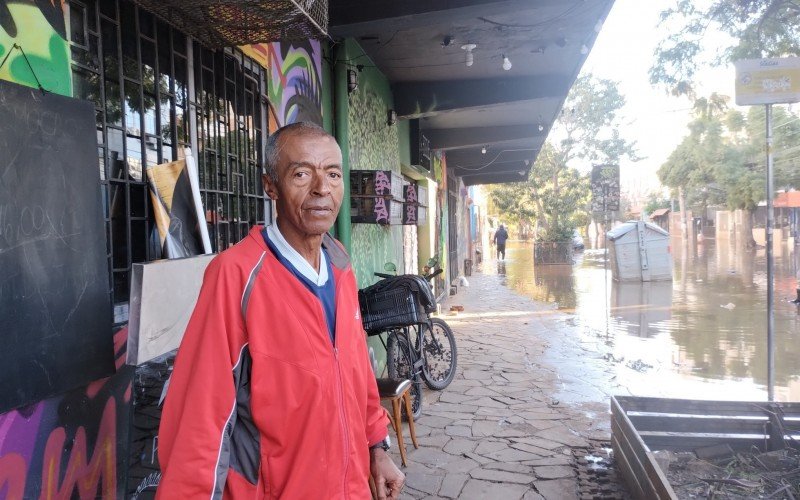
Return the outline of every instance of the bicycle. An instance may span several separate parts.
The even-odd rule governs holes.
[[[453,381],[457,364],[457,350],[454,335],[448,324],[442,319],[428,316],[437,309],[429,281],[441,273],[441,269],[432,273],[423,275],[398,275],[383,273],[375,273],[382,281],[359,291],[363,322],[369,336],[387,333],[387,340],[381,339],[387,353],[387,370],[390,378],[409,379],[412,383],[411,396],[413,417],[417,418],[421,414],[422,400],[422,382],[433,390],[443,390]],[[436,258],[429,260],[429,268],[436,268]],[[394,271],[393,265],[387,263],[386,270]]]

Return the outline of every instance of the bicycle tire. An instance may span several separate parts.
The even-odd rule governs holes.
[[[414,362],[416,355],[413,350],[407,335],[401,331],[389,332],[387,343],[387,369],[389,377],[395,379],[406,379],[412,382],[410,391],[412,412],[413,418],[416,420],[421,415],[422,401],[422,391],[419,373],[415,376],[413,370]],[[407,422],[408,418],[407,413],[404,405],[402,405],[402,413],[403,417]]]
[[[422,377],[426,385],[433,390],[442,390],[450,384],[455,376],[457,364],[457,348],[453,332],[447,323],[439,318],[431,318],[430,325],[424,324],[420,327],[422,331],[421,335],[423,344],[422,353],[424,359]]]

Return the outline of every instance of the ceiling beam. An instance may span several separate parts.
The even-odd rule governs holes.
[[[430,129],[426,130],[422,133],[428,138],[432,149],[443,150],[457,149],[480,146],[505,141],[528,139],[545,136],[546,132],[544,125],[542,131],[539,130],[539,123],[532,125],[514,125],[490,127],[470,127],[464,128]]]
[[[574,79],[568,74],[552,74],[548,75],[504,78],[415,82],[403,82],[393,85],[393,91],[397,116],[403,118],[416,118],[433,115],[441,112],[543,98],[564,97],[568,91]]]
[[[517,172],[506,172],[502,173],[488,173],[467,177],[463,177],[463,181],[466,186],[490,184],[494,184],[518,182],[522,182],[526,180],[527,176],[527,172],[523,175],[521,175]]]
[[[517,150],[496,151],[490,147],[486,154],[482,154],[479,149],[449,150],[445,155],[448,168],[455,168],[459,167],[472,168],[480,167],[493,160],[496,162],[507,162],[531,160],[535,158],[538,153],[538,149],[528,148],[520,148]]]
[[[455,19],[474,18],[489,16],[498,12],[518,12],[526,8],[531,9],[530,0],[411,0],[337,0],[329,3],[329,31],[332,36],[341,37],[355,37],[368,34],[378,36],[403,30],[429,26],[442,23],[451,24]],[[557,4],[564,0],[537,0],[537,6]]]
[[[452,168],[454,175],[462,177],[467,177],[478,176],[491,173],[493,174],[498,173],[512,172],[517,173],[521,171],[528,172],[530,167],[522,160],[517,161],[498,163],[488,163],[484,166],[470,167],[457,167],[453,168],[448,165],[448,171]]]

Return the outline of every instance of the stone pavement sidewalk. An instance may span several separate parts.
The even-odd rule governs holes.
[[[601,401],[596,417],[555,398],[561,384],[558,372],[544,361],[543,353],[550,343],[548,336],[559,333],[552,308],[516,294],[501,284],[500,277],[477,273],[469,278],[470,286],[463,288],[444,305],[442,316],[454,330],[458,348],[458,370],[452,385],[440,392],[425,390],[422,416],[415,422],[420,449],[414,450],[404,424],[409,464],[404,470],[407,480],[401,498],[520,499],[581,499],[578,460],[590,446],[589,439],[608,440],[608,424]],[[455,304],[463,306],[464,311],[450,316],[446,311]],[[583,498],[590,498],[583,479]],[[393,453],[398,464],[400,456],[395,447]]]

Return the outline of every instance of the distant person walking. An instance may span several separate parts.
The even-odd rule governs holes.
[[[498,229],[495,233],[493,239],[497,246],[497,260],[505,260],[505,245],[508,238],[508,234],[503,224],[500,224]]]

